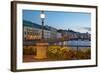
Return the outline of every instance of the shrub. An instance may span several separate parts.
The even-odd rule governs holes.
[[[85,49],[85,51],[83,50],[78,50],[77,54],[77,58],[80,59],[90,59],[91,57],[91,50],[89,49]]]
[[[72,50],[70,48],[66,47],[54,46],[49,46],[48,49],[47,54],[48,52],[48,57],[54,59],[64,60],[65,59],[69,59],[69,55],[73,52],[69,52]]]
[[[36,53],[36,48],[35,48],[32,46],[24,46],[23,50],[23,54],[26,55],[35,55]]]

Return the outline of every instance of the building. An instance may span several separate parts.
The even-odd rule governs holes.
[[[57,38],[57,29],[53,27],[46,25],[45,28],[47,28],[50,32],[50,36],[48,37],[52,40]]]
[[[27,21],[24,20],[23,23],[24,28],[23,26],[24,31],[23,29],[24,33],[23,35],[25,36],[23,36],[24,38],[24,40],[28,40],[41,39],[41,26],[38,25],[38,24]]]
[[[61,33],[57,31],[57,37],[55,38],[59,39],[62,38],[62,34]]]
[[[42,37],[42,26],[38,24],[34,23],[33,23],[29,21],[24,20],[23,23],[24,28],[23,26],[24,29],[23,32],[24,30],[24,35],[23,33],[24,37],[24,40],[32,40],[41,39]],[[46,39],[46,40],[51,38],[51,29],[45,26],[44,27],[44,39]],[[54,32],[54,31],[53,30],[53,32]]]
[[[72,30],[68,30],[70,29],[66,30],[58,30],[58,32],[60,32],[62,36],[62,38],[64,38],[69,40],[73,39],[71,40],[76,39],[90,39],[91,38],[91,34],[87,33],[88,32],[84,33],[76,32]]]
[[[69,40],[78,39],[89,39],[90,41],[91,35],[88,33],[84,33],[76,32],[72,30],[67,29],[69,30],[63,30],[61,29],[57,30],[56,28],[49,26],[45,25],[43,31],[44,29],[44,39],[46,40],[50,40],[50,41],[54,40],[52,41],[56,40],[60,40],[58,39],[62,40],[66,40],[65,41]],[[34,23],[33,23],[29,21],[25,21],[24,19],[23,24],[24,28],[23,26],[24,30],[23,29],[24,33],[23,36],[24,34],[23,38],[24,36],[24,40],[32,40],[41,39],[42,37],[42,25],[41,25]]]

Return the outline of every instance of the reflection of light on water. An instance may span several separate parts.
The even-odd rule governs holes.
[[[72,41],[67,41],[66,40],[65,45],[67,44],[68,45],[75,45],[78,46],[76,45],[87,46],[91,46],[91,41],[87,40],[77,40],[79,41],[75,40],[70,40]]]
[[[79,50],[86,49],[87,50],[88,49],[92,49],[89,47],[78,47]],[[77,50],[77,47],[70,47],[70,49],[75,50]]]
[[[91,48],[91,41],[87,40],[69,40],[71,41],[66,41],[65,40],[64,45],[70,45],[66,47],[69,47],[74,50],[76,50],[79,49],[77,50],[81,49],[79,50],[85,49],[86,49],[86,50]]]

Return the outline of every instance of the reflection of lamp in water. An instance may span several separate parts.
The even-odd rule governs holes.
[[[44,39],[44,22],[45,16],[44,11],[41,11],[40,17],[42,22],[42,39]]]

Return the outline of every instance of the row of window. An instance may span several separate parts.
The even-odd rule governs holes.
[[[24,35],[40,35],[40,33],[34,32],[24,32]]]

